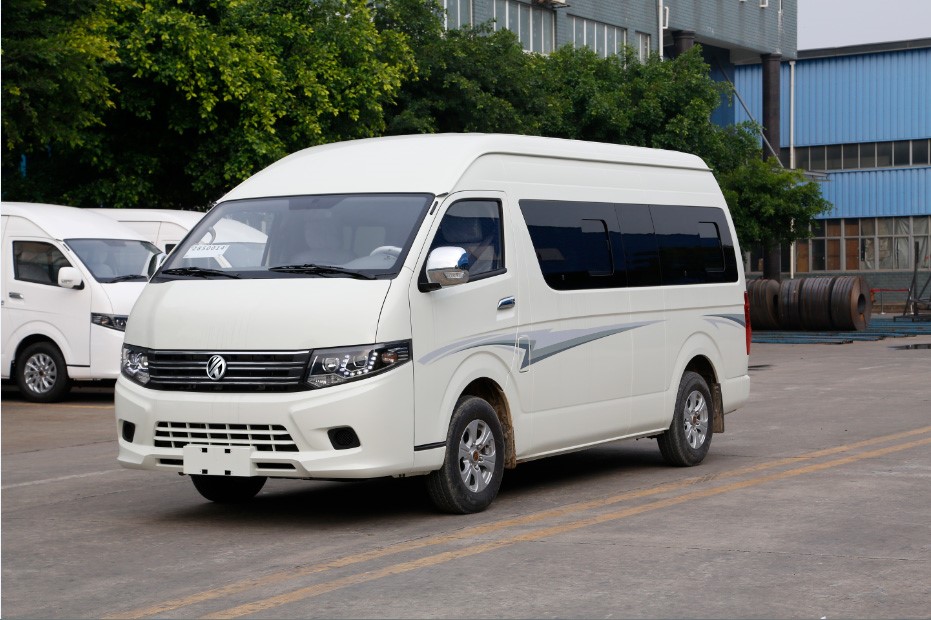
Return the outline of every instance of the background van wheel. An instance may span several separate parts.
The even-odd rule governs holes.
[[[24,399],[34,402],[52,402],[57,401],[64,397],[70,388],[70,380],[67,373],[67,369],[63,356],[55,345],[49,342],[38,342],[26,347],[17,359],[16,366],[16,381]]]
[[[479,512],[488,507],[497,495],[503,476],[505,454],[503,430],[494,409],[484,400],[477,397],[465,396],[460,399],[452,417],[448,434],[445,459],[441,468],[427,476],[427,486],[430,497],[437,508],[445,512],[463,514]]]
[[[657,438],[659,448],[664,459],[668,464],[676,466],[693,466],[702,462],[709,450],[712,437],[712,421],[713,409],[710,391],[703,377],[694,372],[686,371],[681,380],[677,396],[674,415],[669,429]]]
[[[191,479],[196,489],[204,498],[217,503],[241,503],[251,500],[262,488],[266,481],[266,477],[242,477],[224,476],[192,475]]]

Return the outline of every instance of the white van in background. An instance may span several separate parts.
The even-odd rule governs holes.
[[[92,208],[86,210],[104,215],[125,225],[140,234],[154,244],[164,253],[169,253],[200,220],[204,216],[203,212],[163,209],[128,209],[106,208]]]
[[[173,252],[142,293],[129,320],[115,395],[120,463],[127,467],[188,474],[203,497],[220,502],[248,500],[260,491],[267,477],[337,479],[424,475],[431,498],[441,510],[464,513],[485,509],[496,496],[505,470],[526,461],[620,439],[656,437],[663,457],[672,465],[696,465],[706,457],[713,433],[724,431],[724,416],[748,399],[749,313],[737,239],[725,201],[710,169],[696,156],[668,151],[524,136],[465,134],[377,138],[314,147],[284,158],[227,193]],[[261,230],[260,251],[239,252],[226,227]]]
[[[106,217],[73,207],[27,203],[1,203],[0,210],[2,229],[1,289],[2,303],[2,379],[14,377],[24,398],[31,401],[48,402],[60,399],[68,392],[71,380],[115,379],[119,373],[121,347],[128,314],[161,255],[155,246],[134,231]]]

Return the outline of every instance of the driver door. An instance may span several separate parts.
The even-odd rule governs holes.
[[[419,270],[410,292],[411,322],[414,352],[415,408],[415,450],[435,448],[445,444],[449,420],[459,393],[472,379],[490,377],[504,389],[516,374],[519,361],[516,345],[521,303],[518,288],[519,265],[514,240],[513,222],[507,215],[505,194],[498,192],[481,192],[458,192],[447,197],[435,215],[427,243],[418,262]],[[470,256],[469,282],[423,291],[424,265],[431,250],[438,247],[461,247]]]

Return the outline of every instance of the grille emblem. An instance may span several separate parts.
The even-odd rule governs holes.
[[[227,364],[225,359],[219,355],[214,355],[208,360],[206,368],[206,373],[209,378],[214,381],[220,381],[224,376],[227,369]]]

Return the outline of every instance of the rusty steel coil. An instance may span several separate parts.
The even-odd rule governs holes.
[[[750,310],[751,324],[754,329],[769,330],[779,329],[779,293],[780,289],[779,282],[769,279],[756,279],[747,282]]]
[[[788,330],[797,330],[802,328],[800,313],[799,297],[801,286],[801,280],[787,280],[781,282],[779,296],[779,321],[781,329]]]
[[[835,329],[863,331],[867,327],[871,314],[871,302],[869,297],[867,284],[861,276],[838,276],[832,291],[830,306],[831,319]]]
[[[831,307],[832,298],[831,293],[836,281],[836,277],[814,277],[801,280],[799,295],[799,312],[802,329],[815,331],[830,330],[838,327],[832,322]]]

